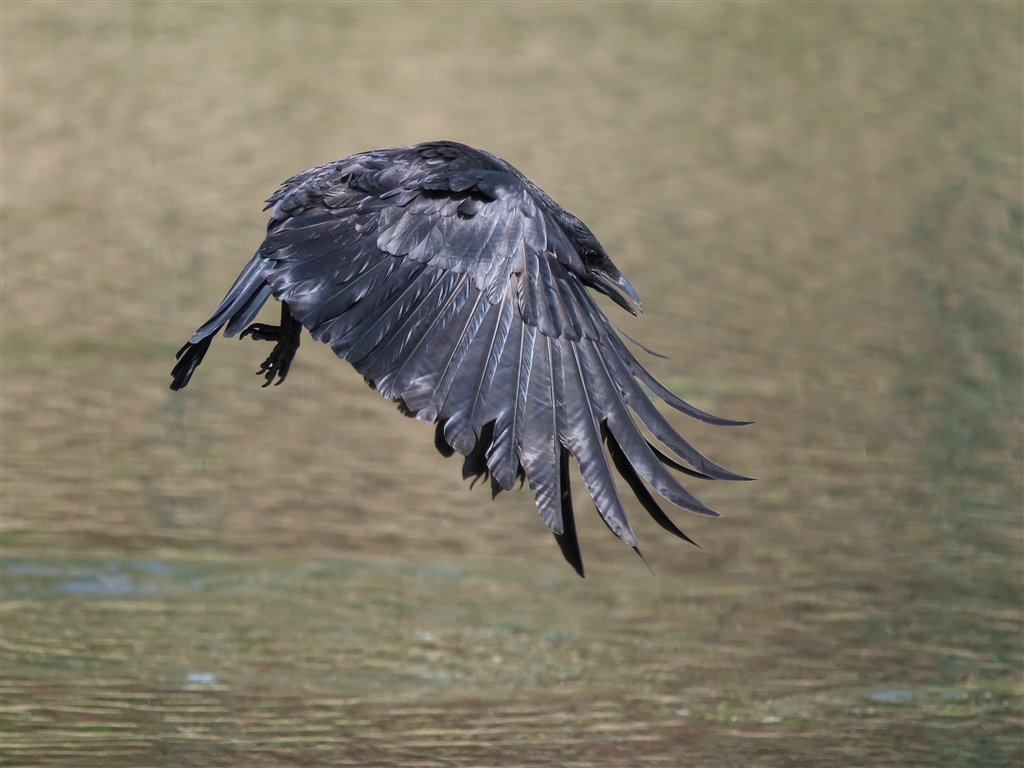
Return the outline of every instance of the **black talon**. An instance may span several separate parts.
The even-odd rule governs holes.
[[[240,333],[240,339],[250,335],[254,340],[260,340],[279,341],[281,337],[281,327],[262,323],[253,323]]]
[[[281,324],[277,326],[261,323],[253,323],[240,333],[240,339],[249,336],[256,340],[275,341],[276,345],[257,373],[257,375],[263,375],[266,380],[264,388],[273,383],[280,385],[286,378],[295,355],[300,345],[302,325],[291,315],[286,302],[282,302]]]

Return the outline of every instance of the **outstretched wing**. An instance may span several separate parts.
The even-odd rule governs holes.
[[[586,288],[586,269],[571,241],[519,173],[499,159],[459,145],[437,144],[367,153],[294,177],[275,196],[267,238],[212,318],[190,340],[200,360],[211,335],[226,323],[226,335],[238,334],[272,292],[312,334],[349,362],[384,396],[400,401],[404,410],[424,422],[437,424],[436,444],[443,453],[465,455],[464,476],[490,476],[495,494],[525,476],[545,523],[553,531],[567,559],[582,574],[568,482],[568,456],[574,457],[602,518],[617,536],[635,548],[636,542],[613,477],[613,466],[660,526],[689,541],[662,510],[645,483],[673,504],[708,516],[716,514],[685,489],[670,468],[701,478],[743,479],[703,457],[678,434],[645,394],[642,383],[671,406],[707,422],[731,424],[693,408],[664,388],[633,358]],[[637,419],[669,450],[664,452],[643,437]],[[179,365],[189,377],[196,366],[185,355]]]

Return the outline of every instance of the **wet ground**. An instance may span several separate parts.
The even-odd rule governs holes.
[[[1020,765],[1022,750],[1021,328],[1021,10],[1018,5],[398,5],[3,3],[2,353],[2,756],[5,765],[578,765],[782,766]],[[716,460],[759,481],[690,485],[723,518],[674,517],[702,549],[674,540],[629,506],[651,572],[603,527],[589,503],[578,503],[587,580],[563,563],[526,490],[491,499],[433,451],[432,430],[400,416],[325,348],[307,340],[284,387],[262,390],[254,373],[266,351],[248,342],[218,341],[187,391],[167,391],[172,354],[207,315],[261,238],[260,201],[293,172],[365,149],[439,138],[460,140],[501,154],[589,224],[644,298],[645,315],[615,318],[628,334],[671,357],[649,363],[663,381],[702,408],[757,424],[728,430],[672,417],[679,430]]]

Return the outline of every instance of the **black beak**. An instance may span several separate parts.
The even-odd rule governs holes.
[[[620,275],[618,279],[614,281],[614,284],[622,290],[635,304],[638,311],[642,312],[643,310],[642,303],[638,294],[635,289],[624,276]]]

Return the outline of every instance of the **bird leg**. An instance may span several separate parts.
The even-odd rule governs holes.
[[[286,302],[281,302],[282,312],[280,325],[276,326],[262,323],[252,323],[240,335],[240,339],[249,336],[256,340],[276,341],[276,345],[257,373],[264,376],[266,382],[262,387],[266,387],[273,383],[278,386],[285,380],[295,355],[300,345],[302,324],[292,316]]]

